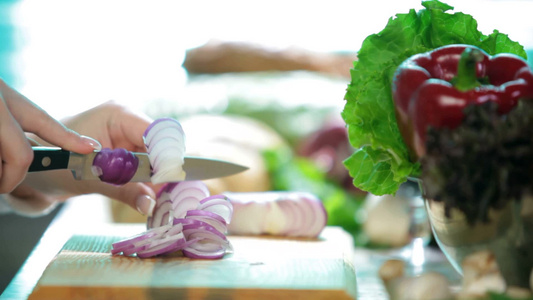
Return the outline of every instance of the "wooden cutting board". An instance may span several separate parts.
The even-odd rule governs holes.
[[[222,259],[214,260],[187,259],[178,253],[169,257],[162,257],[143,259],[110,254],[111,244],[123,238],[143,231],[143,225],[110,225],[97,235],[73,235],[47,267],[29,298],[34,299],[292,299],[356,299],[356,284],[355,271],[352,263],[353,255],[353,243],[351,237],[339,227],[327,227],[318,239],[295,239],[268,237],[249,237],[229,236],[235,252],[227,255]]]

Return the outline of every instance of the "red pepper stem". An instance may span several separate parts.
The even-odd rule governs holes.
[[[467,91],[475,88],[481,85],[477,77],[477,63],[483,61],[484,57],[483,53],[479,50],[474,48],[466,48],[461,55],[458,64],[457,75],[453,78],[452,83],[457,90],[462,91]]]

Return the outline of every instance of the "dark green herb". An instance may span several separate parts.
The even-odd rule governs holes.
[[[490,102],[480,105],[472,105],[465,109],[466,118],[460,126],[452,130],[442,129],[438,130],[432,129],[428,130],[427,154],[422,160],[422,172],[421,177],[424,187],[425,196],[445,204],[446,213],[449,217],[451,208],[456,208],[465,213],[468,221],[472,224],[478,221],[488,222],[488,210],[501,208],[510,201],[519,200],[524,194],[529,192],[533,179],[533,101],[523,100],[508,114],[503,116],[497,113],[497,104]]]

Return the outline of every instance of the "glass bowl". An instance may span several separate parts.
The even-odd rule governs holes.
[[[485,250],[491,251],[495,255],[500,271],[508,286],[529,287],[529,280],[533,266],[533,196],[528,196],[519,201],[510,201],[507,206],[499,210],[493,210],[489,212],[489,222],[478,222],[472,225],[468,223],[464,214],[456,209],[452,209],[450,216],[446,216],[443,203],[429,199],[425,199],[425,203],[435,240],[448,259],[457,271],[462,274],[461,263],[466,256],[475,252]]]

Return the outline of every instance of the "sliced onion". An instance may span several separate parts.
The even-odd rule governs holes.
[[[160,140],[158,144],[153,145],[149,152],[149,159],[151,166],[155,169],[164,168],[167,163],[174,161],[180,161],[183,165],[184,155],[184,148],[182,145],[178,144],[176,140],[168,138]]]
[[[202,191],[204,196],[199,200],[201,200],[206,197],[208,197],[210,193],[208,188],[206,184],[201,181],[185,181],[181,182],[177,182],[169,185],[167,189],[167,191],[171,192],[173,195],[177,196],[183,191],[187,189],[193,188],[198,189]]]
[[[145,131],[143,135],[144,140],[147,145],[151,144],[153,138],[157,136],[160,131],[166,129],[171,128],[178,131],[182,137],[185,135],[182,127],[180,123],[176,120],[172,118],[160,118],[152,122]]]
[[[173,187],[170,191],[170,197],[173,202],[174,218],[184,218],[188,210],[196,209],[199,205],[201,200],[209,196],[209,191],[204,183],[198,181],[194,181],[190,182],[186,181],[187,182],[181,182]]]
[[[327,213],[321,201],[311,193],[290,191],[292,192],[237,193],[225,193],[233,206],[233,213],[232,224],[228,224],[228,233],[237,235],[264,234],[299,237],[317,237],[322,231],[326,225],[327,221]]]
[[[215,228],[220,232],[225,234],[227,231],[227,224],[224,218],[217,214],[209,211],[199,210],[189,210],[186,215],[186,219],[191,219],[201,221],[209,224]]]
[[[223,195],[215,195],[204,198],[202,201],[201,199],[198,209],[208,211],[210,211],[219,215],[225,220],[228,225],[231,221],[233,211],[233,207],[231,203],[227,197]]]
[[[188,224],[183,225],[183,231],[187,239],[202,238],[212,240],[222,244],[227,244],[229,242],[224,234],[219,231],[214,227],[207,223],[202,221],[194,220],[195,222]]]
[[[182,250],[182,251],[185,256],[189,258],[198,259],[219,259],[223,257],[226,254],[227,250],[221,247],[219,250],[210,252],[206,252],[189,247],[186,248]]]
[[[315,216],[313,224],[309,229],[309,236],[318,236],[323,229],[327,225],[328,217],[327,212],[324,206],[320,200],[311,194],[304,195],[305,199],[311,206]]]
[[[153,214],[150,220],[151,222],[151,227],[149,228],[153,228],[163,226],[170,224],[171,224],[173,216],[171,213],[172,207],[172,203],[169,199],[157,205],[154,209]]]
[[[148,230],[140,234],[121,240],[112,244],[112,249],[111,253],[116,254],[120,253],[127,249],[130,249],[145,242],[149,242],[162,236],[170,229],[172,225],[168,225]]]
[[[230,202],[223,196],[219,195],[206,197],[200,201],[191,195],[198,195],[198,191],[202,191],[201,185],[195,184],[188,184],[178,190],[180,184],[169,184],[164,187],[164,191],[157,194],[165,201],[159,199],[153,214],[147,224],[154,227],[144,233],[113,244],[112,254],[135,255],[142,258],[165,254],[182,250],[183,254],[188,257],[209,259],[220,258],[228,251],[232,251],[231,244],[225,235],[227,224],[224,216],[231,217],[232,208]],[[182,195],[187,196],[175,205],[171,198],[171,194],[175,190],[177,196]],[[188,193],[187,190],[197,190],[193,193]],[[198,209],[203,205],[206,210]],[[183,217],[175,217],[174,214],[179,215]],[[223,216],[216,213],[221,211]],[[189,204],[192,209],[187,209]]]
[[[168,138],[176,140],[175,142],[179,143],[180,144],[185,144],[185,142],[184,138],[185,138],[183,130],[180,130],[178,126],[177,128],[171,127],[164,127],[157,131],[157,133],[151,131],[152,135],[151,133],[152,138],[149,140],[145,139],[145,143],[151,145],[149,146],[157,145],[162,139],[166,139]]]
[[[232,250],[232,246],[224,234],[220,233],[216,228],[204,222],[195,220],[195,222],[183,226],[183,231],[187,239],[198,239],[198,241],[183,250],[184,255],[188,257],[195,258],[213,259],[222,257],[226,252],[227,249]]]
[[[285,229],[284,235],[291,236],[296,236],[303,235],[300,233],[300,229],[305,229],[307,224],[306,218],[309,218],[313,216],[307,216],[302,213],[300,206],[302,203],[295,201],[289,197],[279,203],[285,205],[284,210],[287,219],[291,221]]]
[[[197,198],[192,197],[189,197],[181,199],[180,200],[179,202],[175,202],[173,208],[173,217],[176,218],[181,218],[185,217],[188,211],[196,209],[198,206],[198,202]]]
[[[153,173],[151,179],[153,183],[176,182],[184,180],[186,175],[183,169],[185,150],[185,137],[183,129],[178,121],[170,118],[162,118],[154,121],[146,130],[143,136]]]
[[[264,214],[262,214],[263,219],[262,228],[260,232],[264,234],[277,235],[285,235],[288,227],[288,223],[294,222],[293,220],[285,217],[284,216],[283,202],[279,201],[273,201],[264,203],[266,210]]]
[[[232,201],[235,199],[231,199],[234,212],[231,222],[231,226],[228,227],[228,232],[235,235],[250,235],[271,234],[275,234],[275,232],[271,233],[265,230],[266,218],[269,214],[271,203],[269,202],[262,202],[250,201],[246,202],[241,199],[237,201]],[[284,218],[277,218],[275,222],[279,223]]]
[[[151,228],[162,225],[159,221],[160,216],[170,210],[169,217],[171,223],[173,218],[184,218],[187,212],[188,211],[197,209],[201,200],[209,196],[209,191],[205,183],[198,181],[183,181],[185,182],[169,183],[165,184],[157,194],[156,206],[154,210],[153,216],[148,218],[147,223],[147,228]],[[170,209],[166,206],[160,207],[162,202],[171,202],[172,204]]]
[[[197,199],[198,204],[200,204],[200,201],[208,197],[209,196],[209,192],[195,187],[189,187],[191,188],[182,189],[180,192],[178,188],[176,188],[170,192],[170,196],[172,200],[176,203],[180,202],[182,198],[192,198]]]
[[[151,257],[155,256],[169,253],[177,251],[183,249],[187,245],[187,241],[185,239],[182,234],[180,235],[175,235],[169,236],[162,242],[152,247],[149,247],[138,252],[137,251],[137,256],[141,258]]]
[[[123,250],[123,254],[129,256],[144,250],[156,247],[163,243],[167,242],[167,241],[172,234],[170,232],[171,229],[169,229],[156,236],[151,237],[142,241],[132,243],[132,247],[129,247]],[[171,225],[167,225],[166,228]],[[179,228],[180,231],[183,228]]]

